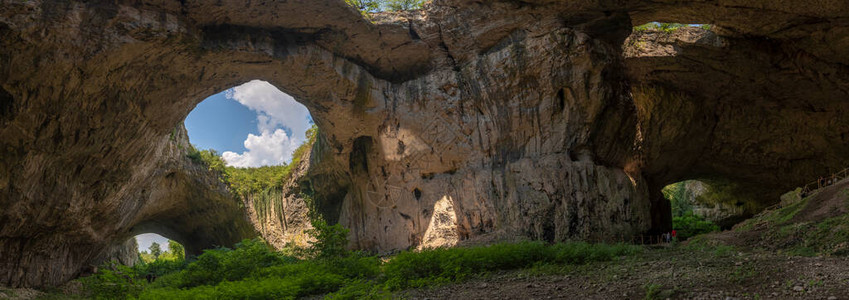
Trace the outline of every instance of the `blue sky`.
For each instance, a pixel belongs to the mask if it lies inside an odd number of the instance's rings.
[[[308,110],[290,96],[282,92],[272,85],[264,81],[254,80],[209,97],[198,105],[184,121],[191,141],[199,149],[216,149],[228,165],[239,167],[256,167],[268,165],[279,165],[290,162],[292,152],[305,141],[305,131],[311,126],[312,120]]]
[[[244,146],[245,137],[250,133],[259,134],[256,128],[257,114],[238,102],[227,98],[224,91],[206,99],[193,110],[186,119],[185,123],[191,143],[202,149],[215,149],[221,152],[226,151],[243,152],[247,150]]]
[[[188,132],[190,142],[200,149],[216,149],[228,165],[239,167],[257,167],[267,165],[279,165],[290,162],[293,151],[305,141],[305,131],[312,125],[312,119],[307,109],[291,97],[267,82],[254,80],[232,88],[209,97],[196,106],[184,122]],[[153,233],[148,233],[136,236],[140,251],[147,250],[153,242],[159,243],[166,252],[168,239]]]

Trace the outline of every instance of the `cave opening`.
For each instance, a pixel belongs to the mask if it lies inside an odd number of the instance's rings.
[[[253,237],[260,232],[288,227],[284,211],[290,209],[283,187],[294,176],[297,166],[305,160],[316,138],[318,129],[308,108],[267,81],[251,80],[208,97],[197,105],[184,120],[185,131],[177,130],[173,134],[178,148],[183,147],[190,164],[201,170],[171,180],[195,181],[199,180],[222,187],[225,192],[214,194],[198,190],[187,195],[192,210],[207,211],[204,207],[233,206],[238,215],[227,215],[231,218],[250,223],[257,233],[238,233],[232,228],[199,228],[197,224],[160,214],[150,221],[186,240],[186,254],[198,256],[203,250],[220,246],[231,247],[243,239]],[[205,235],[196,236],[200,231]]]
[[[137,249],[138,261],[145,264],[154,262],[159,260],[170,261],[180,261],[185,259],[186,257],[185,247],[180,243],[176,241],[155,233],[145,233],[134,236],[135,241],[136,239]]]
[[[221,158],[226,166],[238,168],[254,168],[287,165],[297,160],[294,156],[296,148],[308,142],[308,131],[314,131],[315,124],[309,111],[304,105],[266,81],[253,80],[208,97],[197,105],[185,119],[185,124],[189,140],[197,150],[207,150]]]
[[[705,179],[697,180],[693,179],[676,182],[665,186],[661,191],[664,199],[670,203],[672,221],[672,228],[682,233],[684,239],[699,234],[722,230],[729,230],[735,225],[751,217],[765,208],[752,199],[752,195],[746,192],[745,186],[725,180],[717,180]]]

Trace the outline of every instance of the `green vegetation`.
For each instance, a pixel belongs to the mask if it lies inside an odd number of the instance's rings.
[[[771,238],[776,240],[785,246],[788,254],[802,256],[833,255],[849,255],[849,215],[842,215],[836,217],[828,218],[820,222],[804,222],[780,226],[776,231],[771,234]]]
[[[755,228],[770,227],[776,227],[784,224],[791,220],[799,211],[807,205],[808,200],[807,198],[800,201],[776,210],[768,210],[761,213],[752,218],[745,221],[735,228],[738,230],[750,230]]]
[[[420,9],[422,8],[426,1],[424,0],[345,0],[349,5],[359,10],[363,15],[368,16],[372,13],[375,13],[383,11],[404,11]]]
[[[652,22],[637,26],[636,25],[633,29],[634,32],[642,32],[651,30],[656,31],[661,31],[668,34],[673,32],[681,28],[691,26],[698,27],[705,30],[711,30],[713,25],[707,24],[691,24],[669,23]]]
[[[734,255],[735,249],[733,246],[727,245],[721,242],[705,238],[702,236],[697,236],[689,240],[684,249],[688,250],[692,254],[703,253],[707,253],[711,254],[716,257],[726,257]]]
[[[150,250],[150,254],[155,258],[153,259],[158,259],[162,252],[159,244],[155,242],[153,242],[150,247],[149,250]]]
[[[701,234],[719,231],[719,226],[701,216],[695,215],[693,211],[693,202],[708,202],[712,201],[710,197],[724,197],[724,195],[717,196],[717,193],[713,191],[712,186],[704,193],[697,195],[689,187],[690,181],[684,181],[666,186],[662,190],[664,197],[670,201],[672,209],[673,221],[673,228],[677,233],[677,238],[681,240],[686,240],[694,236]]]
[[[393,11],[410,10],[421,9],[426,1],[423,0],[388,0],[384,2],[384,7],[388,10]]]
[[[154,242],[148,249],[148,251],[139,251],[139,260],[143,263],[153,263],[157,261],[177,261],[185,259],[185,251],[183,246],[177,242],[172,240],[168,241],[169,250],[164,252],[161,249],[160,245]]]
[[[643,287],[645,291],[645,298],[643,299],[649,300],[658,299],[662,299],[667,298],[661,296],[663,286],[658,284],[647,284],[643,286]]]
[[[222,182],[228,185],[233,193],[246,200],[251,202],[260,219],[264,221],[273,206],[278,212],[282,207],[282,186],[292,174],[293,169],[299,165],[304,155],[315,143],[318,132],[317,126],[313,125],[305,134],[307,140],[294,151],[292,162],[288,164],[277,166],[265,166],[253,168],[245,168],[229,167],[215,149],[198,150],[193,146],[188,149],[187,156],[195,163],[206,167],[217,174]]]
[[[256,193],[269,190],[282,188],[282,185],[291,173],[293,168],[299,164],[303,156],[306,152],[314,143],[317,137],[318,128],[315,124],[305,132],[307,140],[294,151],[292,162],[288,164],[279,166],[266,166],[254,168],[246,168],[228,167],[217,151],[213,149],[203,150],[199,151],[192,146],[187,155],[193,162],[206,166],[209,170],[217,173],[222,181],[230,186],[233,191],[239,195],[245,196],[251,193]]]
[[[402,252],[384,266],[384,272],[387,278],[386,285],[391,290],[425,286],[462,280],[478,274],[501,270],[521,269],[540,264],[584,264],[596,261],[609,261],[621,256],[632,255],[640,251],[639,246],[623,245],[592,244],[577,242],[548,245],[538,242],[523,242],[519,243],[504,243],[481,247],[466,248],[433,249],[420,252]]]
[[[693,213],[689,213],[682,216],[673,217],[673,228],[677,233],[677,238],[681,240],[686,240],[697,235],[717,231],[719,231],[719,226],[707,220],[703,217],[694,215]]]
[[[88,296],[97,299],[287,299],[321,294],[330,299],[366,299],[387,298],[390,292],[411,287],[418,287],[458,281],[495,271],[527,268],[543,265],[579,265],[597,261],[608,261],[638,253],[642,248],[630,245],[589,244],[580,242],[549,245],[539,242],[504,243],[480,247],[424,250],[420,252],[403,252],[385,262],[380,257],[345,250],[347,230],[338,225],[330,225],[315,220],[313,235],[317,237],[307,249],[288,248],[283,251],[275,251],[262,240],[246,240],[236,245],[235,249],[222,248],[207,250],[191,262],[178,261],[155,268],[158,280],[148,284],[144,276],[151,273],[153,263],[132,267],[110,264],[103,266],[98,273],[82,279]]]
[[[692,204],[692,200],[695,196],[687,188],[687,181],[684,181],[666,186],[662,189],[662,193],[665,198],[670,201],[672,208],[672,213],[673,217],[680,217],[692,212],[693,208]]]

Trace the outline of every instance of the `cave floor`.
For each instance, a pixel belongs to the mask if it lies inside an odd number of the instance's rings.
[[[825,300],[849,299],[849,257],[810,257],[790,256],[777,251],[755,250],[741,250],[727,246],[707,247],[698,247],[691,245],[649,246],[640,254],[620,258],[614,261],[589,263],[585,265],[541,265],[526,269],[488,274],[467,281],[426,288],[401,291],[394,294],[392,298],[403,299],[725,299],[821,299]],[[0,290],[0,299],[61,299],[80,292],[78,288],[64,293],[48,293],[27,289],[12,289]],[[321,295],[309,299],[322,299]]]
[[[650,249],[641,254],[616,261],[594,263],[578,266],[540,266],[529,269],[492,274],[462,283],[405,291],[396,294],[396,298],[415,299],[727,299],[849,299],[849,257],[807,257],[789,256],[775,252],[753,250],[739,251],[729,247],[698,248],[694,247],[674,246]]]

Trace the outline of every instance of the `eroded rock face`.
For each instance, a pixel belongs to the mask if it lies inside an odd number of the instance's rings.
[[[352,247],[377,251],[450,245],[469,240],[517,236],[554,241],[571,239],[610,240],[669,227],[670,206],[659,195],[663,185],[688,178],[717,177],[753,186],[767,197],[772,188],[786,189],[826,166],[846,163],[847,127],[839,118],[845,110],[845,77],[846,9],[836,2],[811,14],[788,2],[704,5],[678,1],[547,1],[495,2],[436,0],[424,11],[377,16],[372,24],[339,0],[295,1],[26,1],[4,0],[0,10],[0,283],[15,286],[57,285],[76,276],[137,233],[153,231],[180,241],[190,253],[261,234],[277,246],[296,239],[307,223],[302,193],[313,196],[315,208],[328,220],[350,227]],[[204,97],[252,79],[266,80],[306,105],[321,130],[312,152],[272,209],[259,209],[234,198],[211,173],[186,158],[181,121]],[[678,21],[714,23],[720,36],[705,32],[669,38],[638,34],[630,38],[663,50],[642,52],[627,48],[631,22],[649,21],[666,11]]]
[[[739,193],[761,208],[778,202],[781,194],[815,179],[843,169],[849,162],[849,119],[844,117],[849,110],[849,102],[845,101],[849,95],[849,68],[812,54],[804,43],[795,45],[795,40],[777,39],[743,39],[731,36],[719,36],[715,33],[697,28],[685,28],[669,33],[651,31],[636,33],[625,43],[626,64],[633,87],[634,100],[640,111],[643,133],[642,151],[646,164],[641,170],[657,184],[664,185],[687,179],[701,179],[729,181],[741,187]]]

